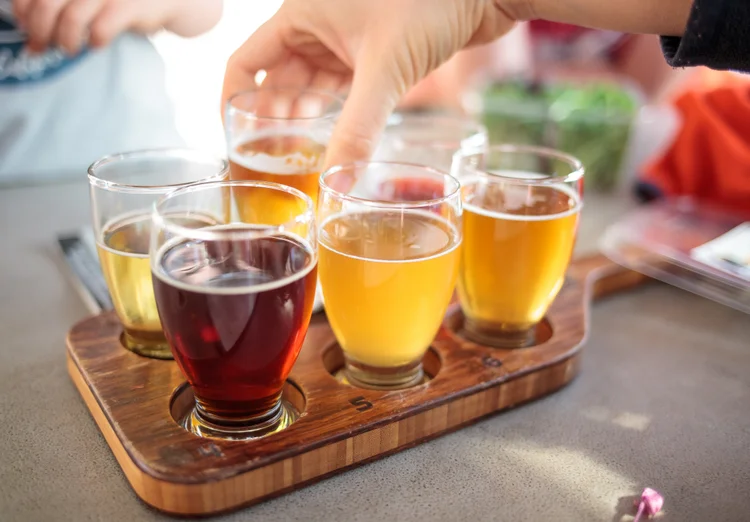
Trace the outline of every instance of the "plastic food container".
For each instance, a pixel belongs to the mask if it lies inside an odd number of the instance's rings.
[[[679,198],[645,205],[637,209],[608,229],[602,239],[600,246],[603,253],[619,264],[648,276],[750,314],[750,274],[747,270],[750,265],[750,235],[737,233],[750,231],[750,225],[742,226],[750,217],[731,214],[697,202],[689,198]],[[747,267],[732,266],[733,260],[724,261],[721,255],[715,256],[717,262],[712,262],[713,257],[705,255],[707,251],[714,253],[713,245],[722,244],[722,250],[741,255]],[[735,242],[727,247],[727,240]]]

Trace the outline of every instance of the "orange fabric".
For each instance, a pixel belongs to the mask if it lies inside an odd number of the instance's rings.
[[[719,71],[703,67],[697,67],[691,70],[691,74],[681,84],[674,92],[675,95],[691,90],[707,91],[723,87],[735,87],[750,86],[750,75],[729,71]]]
[[[707,85],[685,91],[676,98],[675,105],[682,119],[682,126],[673,143],[663,155],[644,169],[643,180],[656,186],[668,196],[687,195],[728,208],[737,209],[750,209],[750,82],[740,81],[713,88]]]

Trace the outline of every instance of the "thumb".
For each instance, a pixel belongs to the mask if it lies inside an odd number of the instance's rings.
[[[388,52],[382,49],[375,53],[361,53],[361,58],[356,60],[350,91],[328,145],[325,164],[325,168],[357,161],[364,161],[369,159],[391,112],[393,111],[405,89],[403,79],[399,77],[396,67],[387,61]]]

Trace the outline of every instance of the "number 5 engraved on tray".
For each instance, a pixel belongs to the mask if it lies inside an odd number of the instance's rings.
[[[373,405],[372,403],[368,401],[362,396],[359,396],[354,398],[349,401],[353,406],[355,406],[357,411],[362,412],[372,409]]]

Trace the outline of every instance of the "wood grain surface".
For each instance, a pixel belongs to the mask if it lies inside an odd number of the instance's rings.
[[[165,512],[183,515],[205,515],[235,509],[300,487],[356,465],[382,457],[462,427],[481,418],[554,392],[570,382],[578,372],[581,347],[587,337],[589,300],[635,286],[646,278],[618,267],[599,254],[572,262],[566,282],[537,333],[542,343],[529,348],[509,350],[485,347],[465,340],[460,334],[462,319],[457,303],[453,303],[425,361],[425,369],[433,378],[424,384],[400,391],[367,390],[341,384],[332,375],[343,360],[330,327],[322,314],[313,318],[300,356],[291,374],[284,395],[302,411],[301,417],[284,431],[250,442],[204,439],[187,432],[174,421],[192,404],[192,396],[175,362],[143,358],[120,346],[121,327],[114,313],[107,313],[87,318],[72,328],[67,339],[68,371],[137,495],[150,505]]]

